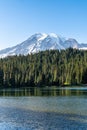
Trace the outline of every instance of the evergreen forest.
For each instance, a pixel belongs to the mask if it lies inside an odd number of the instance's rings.
[[[44,51],[34,54],[29,54],[26,56],[22,55],[16,56],[10,56],[5,58],[1,58],[0,61],[0,87],[6,87],[4,88],[13,87],[31,87],[38,86],[36,87],[49,86],[56,85],[56,86],[75,85],[87,84],[87,51],[80,50],[69,48],[68,49],[59,51],[60,50],[48,50]]]

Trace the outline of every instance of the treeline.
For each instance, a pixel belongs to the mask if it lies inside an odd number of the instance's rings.
[[[14,87],[33,86],[41,86],[50,85],[48,86],[55,85],[59,86],[62,85],[72,85],[87,84],[87,51],[84,51],[70,48],[66,50],[57,51],[59,50],[49,50],[37,53],[38,54],[32,54],[25,56],[19,55],[21,56],[15,56],[7,57],[3,59],[0,59],[0,87]]]

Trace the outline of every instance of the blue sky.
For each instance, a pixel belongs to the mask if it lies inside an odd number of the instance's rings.
[[[17,44],[20,43],[25,40],[31,35],[37,32],[46,33],[55,33],[63,36],[68,38],[71,37],[77,39],[78,42],[83,42],[87,43],[87,0],[0,0],[0,49],[6,48]]]

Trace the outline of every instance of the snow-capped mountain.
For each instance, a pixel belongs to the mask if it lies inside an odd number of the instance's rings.
[[[32,53],[36,53],[40,51],[43,51],[53,49],[59,49],[57,50],[65,49],[70,47],[78,49],[87,49],[87,44],[79,44],[76,40],[71,38],[67,39],[63,37],[59,36],[58,35],[53,33],[49,34],[41,33],[37,33],[31,36],[25,41],[20,44],[17,45],[10,48],[7,48],[0,51],[0,58],[7,57],[5,56],[17,55],[21,54],[22,55],[26,55]]]

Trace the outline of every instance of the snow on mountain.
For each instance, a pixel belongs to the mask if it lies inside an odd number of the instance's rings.
[[[63,37],[59,36],[56,34],[52,33],[48,34],[42,33],[37,33],[31,36],[26,40],[20,44],[17,45],[10,48],[7,48],[0,51],[0,58],[2,58],[8,56],[17,55],[22,54],[20,55],[25,55],[33,53],[38,53],[36,52],[43,51],[53,49],[59,49],[57,50],[66,49],[70,47],[78,49],[81,49],[86,50],[87,48],[87,44],[79,44],[76,40],[71,38],[67,39]]]

